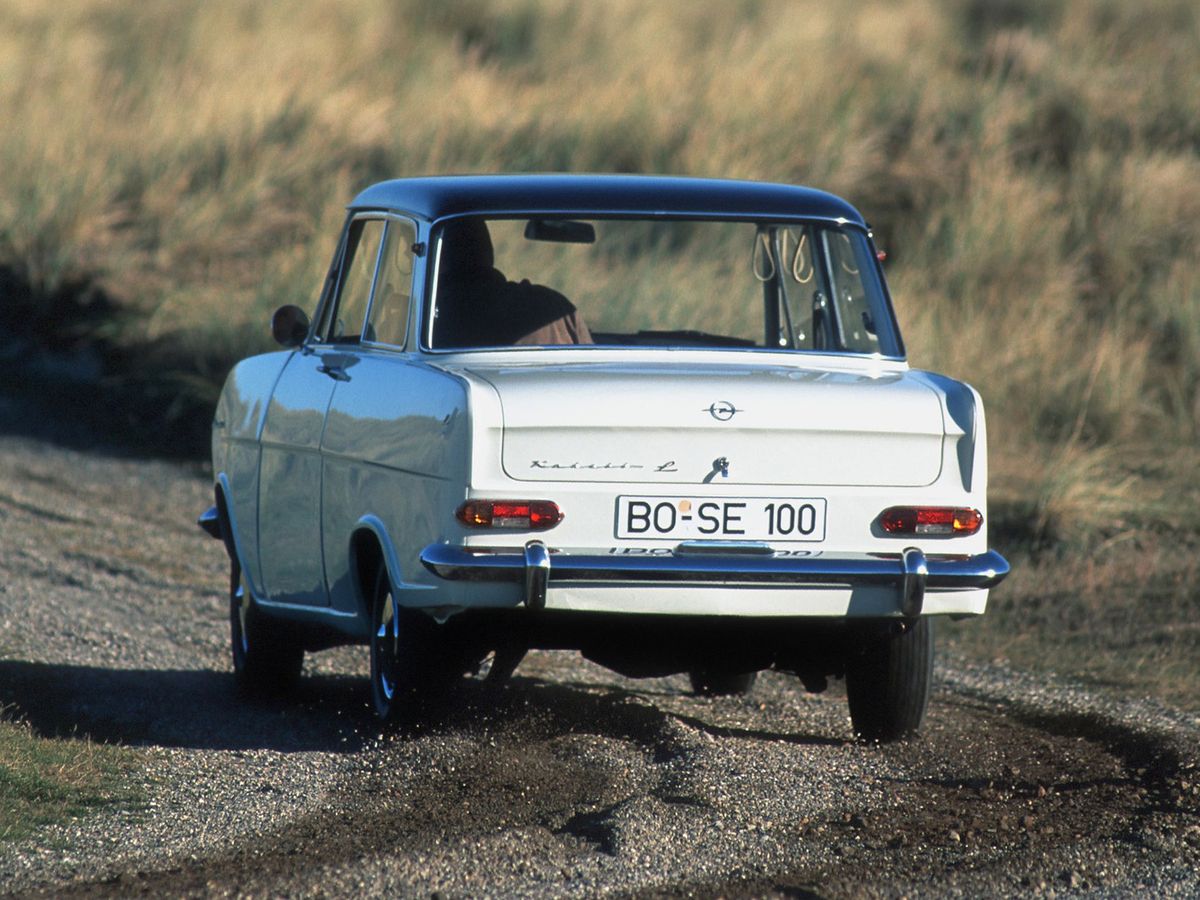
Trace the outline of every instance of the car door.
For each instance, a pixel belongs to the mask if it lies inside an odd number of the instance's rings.
[[[259,539],[264,590],[269,601],[317,606],[328,604],[322,548],[322,480],[321,443],[328,409],[337,386],[353,379],[383,234],[384,221],[377,217],[357,217],[349,222],[343,243],[341,268],[335,291],[323,305],[312,339],[288,361],[272,394],[263,430],[259,491]]]
[[[394,216],[388,219],[356,367],[351,378],[338,384],[330,406],[322,442],[323,474],[323,549],[327,582],[333,609],[349,613],[356,609],[355,585],[350,570],[350,535],[361,517],[397,507],[406,476],[397,470],[397,458],[405,456],[414,428],[407,413],[415,398],[408,352],[417,229],[412,221]]]

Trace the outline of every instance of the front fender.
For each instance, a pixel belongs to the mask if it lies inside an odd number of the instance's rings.
[[[221,519],[221,536],[227,552],[245,574],[253,594],[257,597],[262,597],[263,593],[256,559],[248,558],[238,515],[233,504],[229,502],[231,487],[227,473],[222,471],[215,474],[217,511]]]

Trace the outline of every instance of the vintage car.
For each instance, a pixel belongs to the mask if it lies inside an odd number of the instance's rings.
[[[975,389],[947,377],[910,369],[871,233],[855,208],[830,193],[788,185],[660,177],[517,175],[406,178],[373,185],[353,200],[313,315],[285,305],[271,322],[282,351],[245,359],[228,376],[212,424],[215,503],[199,523],[223,542],[231,560],[230,618],[235,676],[246,687],[282,686],[299,675],[304,652],[355,642],[369,645],[372,706],[383,720],[403,719],[418,698],[436,696],[483,664],[494,682],[509,677],[529,648],[570,649],[629,677],[688,673],[698,693],[745,692],[763,668],[794,673],[810,691],[844,676],[854,730],[866,739],[891,740],[912,733],[923,722],[933,665],[932,618],[978,616],[1009,566],[986,542],[986,448],[983,406]]]

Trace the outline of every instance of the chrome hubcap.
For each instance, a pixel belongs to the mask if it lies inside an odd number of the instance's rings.
[[[252,598],[246,580],[246,576],[242,574],[235,594],[236,612],[238,620],[238,644],[243,657],[249,653],[250,648],[248,636],[248,627]]]
[[[396,688],[395,668],[397,659],[399,638],[398,629],[398,617],[390,589],[383,599],[378,627],[375,638],[376,672],[379,690],[385,700],[391,701],[394,696]]]

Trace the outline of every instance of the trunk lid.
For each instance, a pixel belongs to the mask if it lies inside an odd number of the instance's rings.
[[[941,400],[934,390],[901,372],[874,374],[777,366],[578,364],[468,368],[497,389],[503,412],[503,469],[514,480],[537,482],[625,482],[661,484],[919,486],[933,483],[941,472],[944,429]]]

